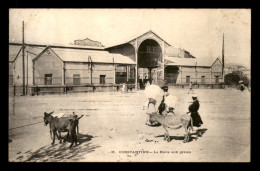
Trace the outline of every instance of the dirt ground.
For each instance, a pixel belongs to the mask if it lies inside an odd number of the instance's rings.
[[[144,91],[139,91],[130,93],[112,92],[81,93],[58,95],[52,95],[9,97],[9,161],[26,162],[60,162],[64,161],[69,162],[123,162],[127,161],[132,162],[240,162],[250,162],[250,147],[251,111],[250,92],[246,91],[242,92],[232,89],[196,89],[195,92],[198,96],[201,105],[199,111],[204,123],[200,129],[204,135],[196,138],[195,134],[192,135],[192,141],[183,144],[184,134],[184,129],[174,130],[170,131],[171,141],[169,142],[163,140],[163,136],[165,131],[162,127],[150,127],[145,124],[147,116],[142,108],[145,101]],[[69,148],[70,142],[60,144],[56,138],[55,146],[51,145],[49,126],[43,125],[43,112],[54,111],[58,113],[70,114],[74,111],[78,115],[85,115],[79,122],[79,145]],[[191,95],[187,93],[189,89],[169,89],[169,93],[178,97],[176,108],[176,114],[184,114],[188,108],[188,101],[191,101]]]

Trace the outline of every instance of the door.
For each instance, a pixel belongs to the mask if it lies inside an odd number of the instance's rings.
[[[73,74],[73,84],[76,85],[80,85],[80,74]]]
[[[190,76],[186,76],[186,83],[190,83]]]
[[[45,85],[51,85],[52,83],[52,74],[45,74]]]
[[[201,79],[201,83],[205,83],[205,76],[202,76]]]
[[[219,83],[219,76],[215,76],[215,83]]]

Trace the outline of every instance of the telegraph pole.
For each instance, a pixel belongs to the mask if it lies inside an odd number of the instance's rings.
[[[222,69],[222,75],[224,79],[224,74],[223,76],[224,72],[224,32],[223,35],[223,39],[222,52],[222,66],[223,64]]]
[[[91,86],[92,84],[92,60],[90,55],[88,58],[90,60],[88,60],[90,63],[90,76]]]
[[[22,23],[22,63],[23,67],[22,65],[23,71],[23,95],[25,95],[25,68],[24,53],[24,20]]]
[[[197,60],[195,66],[195,71],[196,83],[197,85]]]
[[[26,80],[26,96],[28,93],[28,51],[27,53],[27,61],[26,59],[27,64],[26,69],[27,72],[26,77],[27,75]]]

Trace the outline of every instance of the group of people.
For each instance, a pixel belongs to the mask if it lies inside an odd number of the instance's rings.
[[[158,105],[158,109],[151,109],[160,115],[164,116],[167,115],[175,115],[174,110],[177,99],[176,97],[169,94],[168,91],[168,86],[165,85],[160,87],[162,91],[162,99],[159,106]],[[195,94],[192,94],[192,101],[188,108],[188,112],[185,113],[190,115],[193,121],[193,126],[198,127],[200,127],[203,123],[201,117],[198,112],[200,105],[198,98],[199,97]],[[153,103],[155,107],[156,102],[156,98],[151,97],[149,98],[148,98],[143,107],[143,109],[147,108],[148,111],[149,109],[149,104]],[[152,126],[159,124],[155,122],[152,122],[149,118],[149,114],[146,122],[147,125]],[[154,88],[154,91],[158,91],[156,89],[156,85],[150,89]]]

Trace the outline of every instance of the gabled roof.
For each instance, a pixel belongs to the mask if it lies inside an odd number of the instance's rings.
[[[73,49],[55,48],[51,48],[61,59],[62,61],[71,62],[90,62],[89,59],[89,55],[91,58],[92,62],[97,63],[109,63],[128,64],[135,64],[135,62],[131,59],[129,57],[118,54],[109,53],[108,51],[103,51],[83,50]]]
[[[48,46],[46,46],[41,53],[40,53],[36,56],[35,57],[33,60],[33,62],[39,58],[40,56],[41,58],[41,55],[45,53],[47,50],[52,52],[55,56],[56,57],[62,62],[64,61]]]
[[[22,46],[20,45],[9,45],[9,62],[14,62],[17,57],[19,53],[22,49]]]
[[[33,55],[32,58],[33,59],[38,55],[44,50],[44,47],[40,47],[26,46],[25,51],[26,52],[27,52]]]
[[[213,62],[211,59],[197,58],[187,58],[173,57],[169,57],[165,55],[165,59],[166,63],[165,65],[170,66],[191,66],[195,67],[196,64],[196,66],[205,67],[211,67]]]
[[[222,66],[222,63],[219,59],[218,57],[214,62],[211,67],[218,61],[219,61]]]
[[[163,40],[164,40],[164,42],[170,46],[172,46],[168,43],[154,32],[151,30],[150,30],[144,33],[139,36],[136,36],[129,39],[125,41],[120,42],[122,43],[117,43],[117,44],[106,47],[105,49],[117,46],[125,44],[130,42],[133,41],[133,40],[138,38],[146,34],[151,32],[151,33],[155,35],[159,38]]]
[[[168,43],[154,32],[151,30],[150,30],[137,37],[130,40],[129,42],[144,35],[148,33],[151,33],[155,35],[159,38],[163,40],[164,40],[164,42],[170,46],[172,46]]]

